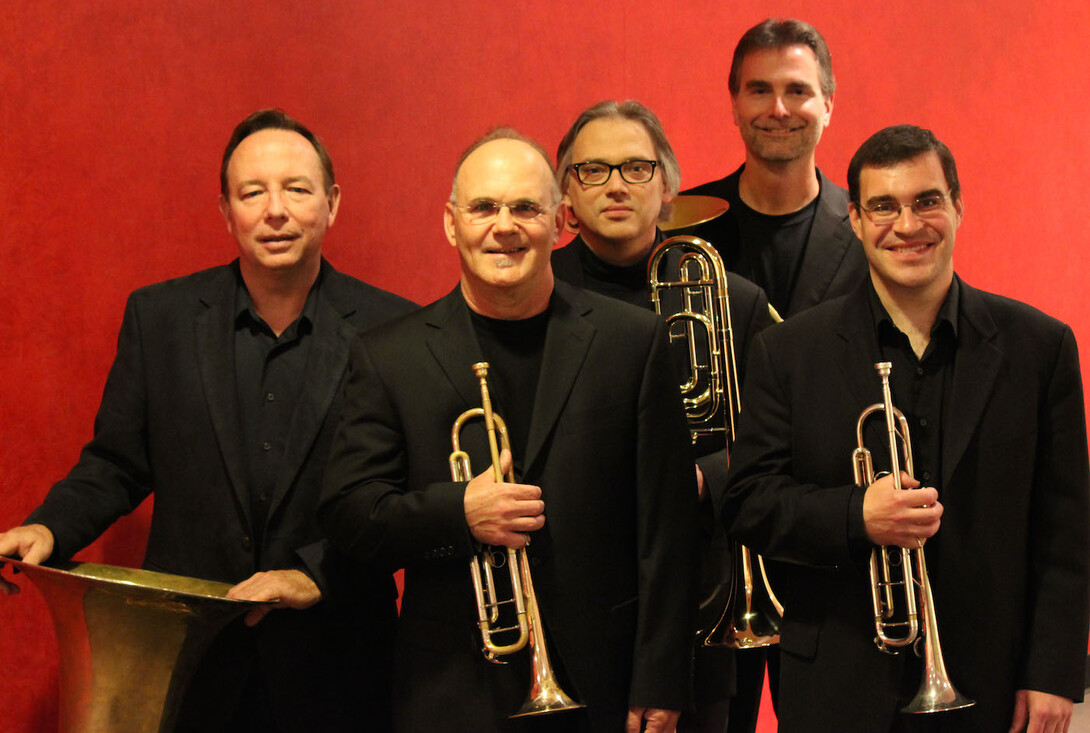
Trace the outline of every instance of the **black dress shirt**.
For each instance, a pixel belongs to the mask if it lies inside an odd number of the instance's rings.
[[[252,529],[255,546],[260,548],[269,505],[280,469],[292,416],[298,397],[302,390],[313,324],[320,278],[311,289],[301,315],[278,336],[258,314],[240,275],[236,296],[235,345],[235,372],[239,409],[239,424],[246,463],[247,491],[249,495]]]

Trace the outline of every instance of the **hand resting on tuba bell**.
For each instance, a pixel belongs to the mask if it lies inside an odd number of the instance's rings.
[[[54,548],[54,538],[52,532],[42,524],[32,524],[23,526],[15,527],[5,532],[0,533],[0,556],[17,557],[30,564],[40,564],[49,558]],[[19,593],[20,589],[18,585],[0,576],[0,593],[9,595]]]
[[[924,541],[938,532],[943,507],[938,501],[938,492],[933,488],[920,486],[919,482],[901,470],[902,487],[913,491],[896,491],[891,474],[875,480],[867,489],[863,501],[863,517],[868,537],[874,545],[893,545],[915,550]]]

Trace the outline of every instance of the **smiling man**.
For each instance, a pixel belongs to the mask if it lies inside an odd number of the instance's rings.
[[[231,597],[280,601],[228,626],[213,643],[192,681],[180,713],[179,731],[384,731],[389,729],[388,668],[392,663],[390,637],[395,614],[393,578],[352,562],[323,541],[314,518],[322,476],[339,409],[350,343],[360,331],[413,308],[410,302],[337,272],[322,258],[321,245],[339,210],[340,194],[328,152],[309,129],[279,110],[261,110],[244,119],[234,130],[222,158],[220,208],[239,251],[236,262],[138,290],[130,296],[92,439],[67,477],[56,484],[23,526],[0,534],[0,554],[15,554],[30,562],[68,559],[154,492],[154,508],[144,565],[147,569],[232,583]]]
[[[754,282],[766,292],[772,304],[785,318],[850,290],[866,268],[848,223],[847,194],[816,169],[815,150],[832,116],[836,86],[830,53],[824,38],[813,26],[798,20],[769,19],[748,30],[735,47],[728,83],[734,118],[747,152],[744,165],[728,177],[693,188],[684,193],[715,196],[729,201],[728,213],[695,229],[694,233],[714,244],[723,256],[728,269]]]
[[[863,144],[849,166],[852,224],[861,241],[870,270],[854,292],[805,312],[757,336],[722,517],[740,539],[764,554],[790,560],[781,589],[786,614],[781,629],[780,727],[781,731],[1004,731],[1065,732],[1074,702],[1083,698],[1090,578],[1090,482],[1081,377],[1072,329],[1023,303],[974,289],[953,272],[955,238],[966,210],[953,155],[929,130],[906,125],[882,129]],[[898,714],[924,679],[923,662],[907,649],[895,656],[877,650],[867,562],[875,544],[914,548],[926,538],[927,564],[946,666],[951,681],[975,706],[927,715]],[[891,475],[856,487],[851,464],[858,419],[867,406],[883,402],[877,362],[889,362],[893,404],[907,417],[915,477],[903,474],[904,491],[896,491]],[[879,471],[890,466],[886,421],[874,418],[864,425],[863,439]]]
[[[499,128],[471,146],[460,160],[444,215],[446,237],[462,263],[460,282],[453,292],[417,313],[364,336],[353,353],[347,405],[328,469],[320,518],[333,542],[360,560],[406,571],[394,676],[395,724],[398,731],[558,731],[670,731],[689,699],[697,497],[685,420],[669,364],[663,323],[650,312],[554,281],[549,255],[558,238],[564,212],[551,165],[542,149],[513,130]],[[468,562],[482,546],[527,548],[542,621],[531,643],[545,643],[562,689],[587,707],[509,722],[526,698],[531,682],[530,649],[508,656],[509,665],[491,664],[483,654]],[[460,416],[483,405],[473,364],[487,360],[491,402],[505,422],[513,456],[501,459],[504,469],[513,464],[515,483],[493,481],[483,420],[470,419],[460,432],[460,445],[473,459],[476,478],[450,480],[451,427]],[[501,585],[508,571],[494,573]]]

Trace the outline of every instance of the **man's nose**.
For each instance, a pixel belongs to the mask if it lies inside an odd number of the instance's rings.
[[[620,169],[617,168],[610,171],[609,177],[605,183],[606,191],[610,193],[623,192],[628,192],[627,184],[622,177]]]
[[[914,210],[912,205],[902,205],[894,224],[895,231],[902,232],[913,232],[918,230],[923,222]]]
[[[508,206],[501,206],[496,216],[496,219],[493,225],[493,229],[503,232],[511,231],[517,228],[516,226],[515,219]]]
[[[275,190],[269,192],[266,207],[265,214],[267,218],[274,219],[283,218],[287,216],[287,210],[284,204],[283,193]]]
[[[789,115],[789,112],[785,103],[784,98],[780,95],[773,95],[772,100],[772,107],[770,113],[773,117],[785,117]]]

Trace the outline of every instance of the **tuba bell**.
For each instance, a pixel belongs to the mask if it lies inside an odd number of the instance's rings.
[[[906,713],[930,713],[948,711],[972,706],[976,703],[958,692],[950,680],[946,670],[940,641],[935,610],[922,542],[918,538],[915,550],[898,547],[877,547],[872,550],[869,563],[873,612],[876,634],[875,643],[881,651],[894,654],[904,647],[911,646],[924,661],[924,676],[916,696],[900,711]],[[902,412],[893,406],[889,381],[891,362],[879,362],[874,365],[882,383],[883,401],[864,409],[857,422],[857,447],[853,452],[853,469],[856,485],[865,490],[876,480],[871,453],[863,444],[863,424],[873,414],[883,412],[887,431],[891,473],[895,490],[902,490],[899,452],[903,459],[905,473],[914,476],[908,421]],[[904,612],[897,616],[896,587],[902,588]]]
[[[726,269],[718,252],[703,239],[681,235],[665,240],[652,253],[648,265],[651,300],[656,312],[665,317],[670,340],[684,343],[689,368],[680,387],[694,445],[709,435],[726,446],[728,457],[735,438],[735,422],[740,410],[740,394],[730,316]],[[784,609],[773,592],[761,557],[735,541],[731,577],[722,579],[701,601],[700,618],[715,621],[697,632],[702,645],[752,648],[777,644]]]
[[[231,620],[265,603],[226,598],[229,584],[143,570],[79,562],[40,566],[1,556],[0,565],[9,564],[21,570],[43,596],[53,620],[59,653],[59,729],[65,733],[167,733],[174,730],[185,687],[210,642]]]
[[[570,698],[559,686],[549,659],[526,549],[483,547],[470,561],[470,570],[478,614],[478,627],[481,635],[484,656],[490,662],[504,664],[502,657],[518,652],[529,645],[531,649],[531,688],[524,704],[511,718],[544,714],[585,707]],[[504,477],[500,467],[500,449],[511,450],[506,425],[500,416],[493,413],[487,384],[488,362],[480,362],[472,365],[480,385],[482,407],[468,409],[457,417],[453,424],[451,438],[453,449],[449,459],[452,480],[457,482],[468,481],[473,477],[469,456],[461,447],[460,435],[463,427],[468,421],[479,418],[483,419],[487,433],[495,482],[514,482],[513,470]],[[512,592],[511,598],[500,599],[491,569],[504,566],[508,568]],[[501,608],[513,608],[514,618],[508,625],[500,625]],[[496,642],[498,635],[517,631],[515,640],[505,644]]]

